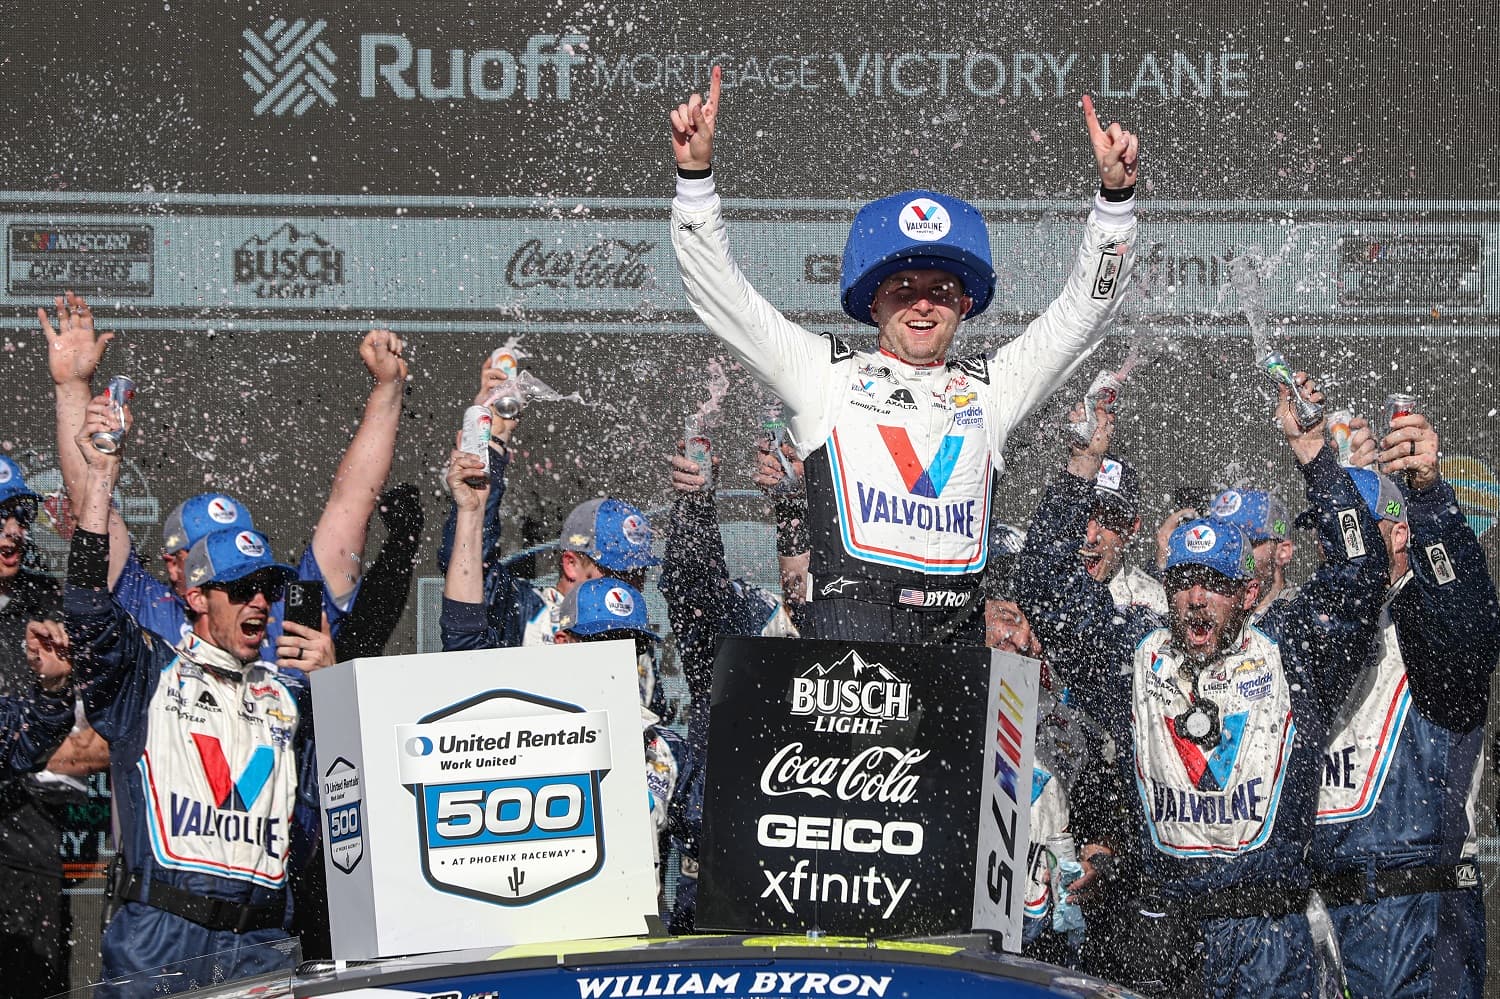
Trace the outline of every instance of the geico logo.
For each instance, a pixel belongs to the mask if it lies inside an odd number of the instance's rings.
[[[898,820],[884,823],[871,819],[852,819],[766,814],[758,819],[757,834],[760,844],[771,847],[904,855],[920,854],[923,843],[923,827],[918,823]]]
[[[485,833],[495,836],[517,836],[535,829],[548,832],[560,832],[577,828],[584,819],[584,799],[582,789],[570,782],[543,786],[534,790],[518,785],[505,785],[489,788],[466,788],[441,792],[437,799],[435,828],[441,836],[448,839],[472,838]]]
[[[406,36],[390,34],[366,34],[361,36],[361,98],[375,98],[381,82],[398,99],[450,100],[471,97],[484,101],[508,100],[517,94],[518,76],[524,71],[524,97],[529,100],[540,99],[543,66],[551,66],[555,75],[555,93],[550,95],[561,101],[570,99],[573,67],[585,61],[581,52],[588,42],[587,35],[572,33],[563,35],[537,34],[528,37],[525,51],[518,58],[505,49],[482,49],[471,52],[460,49],[444,49],[437,58],[447,60],[447,83],[440,85],[435,80],[434,49],[415,47]]]
[[[906,718],[909,710],[909,684],[893,682],[861,682],[857,680],[838,681],[797,676],[793,682],[791,711],[795,715],[822,713],[861,714],[870,717],[900,719]]]

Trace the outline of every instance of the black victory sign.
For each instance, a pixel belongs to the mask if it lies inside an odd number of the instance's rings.
[[[928,647],[826,641],[722,638],[714,668],[697,924],[701,929],[822,931],[847,935],[900,936],[967,930],[971,919],[990,654],[984,648]]]

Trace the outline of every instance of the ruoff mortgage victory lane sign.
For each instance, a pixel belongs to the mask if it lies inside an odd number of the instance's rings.
[[[1015,656],[974,648],[736,638],[722,640],[715,666],[697,921],[699,928],[741,930],[823,930],[831,933],[891,937],[985,928],[999,931],[1018,949],[1029,814],[1037,687],[1037,664]]]

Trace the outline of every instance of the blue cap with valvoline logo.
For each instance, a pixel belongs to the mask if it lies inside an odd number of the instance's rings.
[[[270,570],[282,576],[284,581],[295,579],[298,573],[291,566],[276,562],[271,552],[269,540],[257,531],[229,529],[206,535],[195,542],[189,551],[184,566],[184,577],[189,588],[233,582],[264,570]]]
[[[1217,519],[1197,519],[1186,522],[1175,529],[1169,538],[1167,559],[1163,571],[1164,578],[1180,567],[1201,567],[1209,569],[1231,580],[1244,581],[1254,578],[1254,559],[1250,542],[1241,529],[1229,521]]]
[[[584,636],[591,636],[619,632],[638,634],[654,639],[660,639],[648,624],[646,598],[635,588],[620,580],[609,578],[598,578],[581,583],[565,597],[559,609],[558,630]]]
[[[201,538],[211,533],[227,530],[251,530],[254,525],[249,511],[234,499],[222,493],[203,493],[185,500],[170,513],[163,524],[163,553],[168,554],[189,549]]]
[[[938,269],[958,276],[973,303],[968,316],[978,316],[992,301],[996,281],[986,226],[979,210],[963,200],[920,189],[897,194],[869,203],[857,212],[844,251],[841,274],[841,301],[845,312],[856,321],[872,326],[871,308],[878,285],[892,274],[908,269]]]
[[[29,523],[35,513],[40,497],[28,487],[24,479],[20,465],[8,457],[0,454],[0,506],[7,506],[24,513],[24,519]]]

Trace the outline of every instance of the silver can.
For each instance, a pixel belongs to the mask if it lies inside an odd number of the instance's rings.
[[[492,432],[493,417],[488,407],[476,405],[469,407],[465,410],[459,448],[462,452],[479,457],[484,461],[486,477],[472,477],[465,480],[466,484],[474,488],[483,488],[488,481],[490,441]]]
[[[91,437],[91,442],[94,448],[101,453],[115,454],[120,448],[124,434],[125,409],[133,400],[135,393],[135,385],[132,379],[123,375],[118,375],[111,378],[107,388],[107,392],[112,412],[120,425],[119,429],[96,432]]]
[[[1383,412],[1382,437],[1388,436],[1392,429],[1392,423],[1397,417],[1415,414],[1420,412],[1418,399],[1414,395],[1402,393],[1392,393],[1386,397]]]

